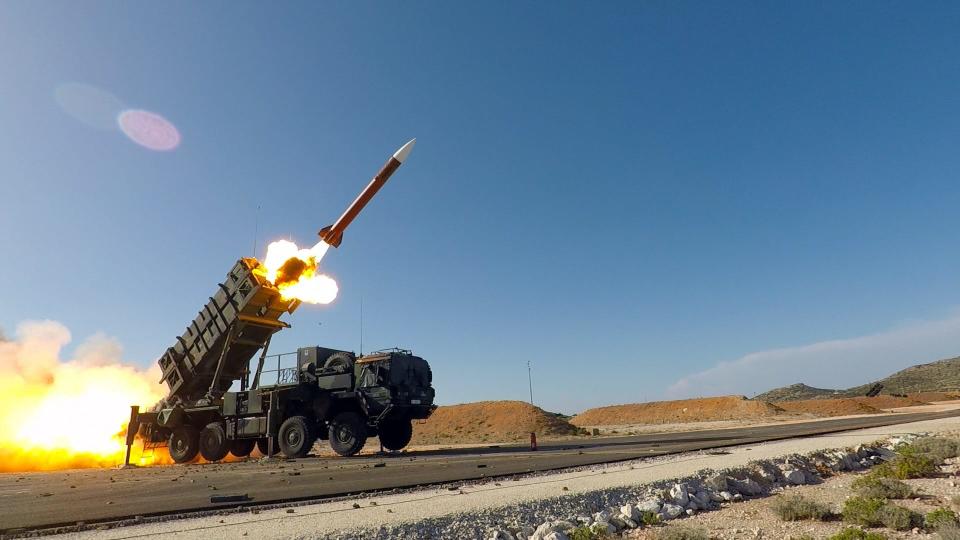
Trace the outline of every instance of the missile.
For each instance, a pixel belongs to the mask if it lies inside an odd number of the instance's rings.
[[[344,231],[393,174],[403,163],[415,145],[416,138],[409,141],[396,151],[359,195],[334,224],[325,227],[318,232],[320,238],[326,243],[337,248],[341,243]]]

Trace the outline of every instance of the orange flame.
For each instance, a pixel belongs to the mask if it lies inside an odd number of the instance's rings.
[[[339,292],[336,281],[324,274],[318,273],[319,264],[329,248],[329,245],[321,241],[311,248],[299,249],[295,243],[284,240],[269,243],[266,256],[261,265],[264,271],[259,274],[279,289],[284,300],[297,299],[307,303],[327,304],[333,301]]]
[[[157,369],[145,371],[120,363],[120,347],[114,340],[96,335],[79,346],[72,360],[62,361],[59,357],[61,350],[70,340],[70,332],[62,325],[53,321],[25,322],[17,327],[17,340],[9,341],[0,340],[0,471],[16,471],[109,466],[122,463],[125,451],[125,428],[131,404],[151,405],[165,395],[165,388],[158,383],[159,373]],[[137,453],[132,456],[136,461],[141,456]]]

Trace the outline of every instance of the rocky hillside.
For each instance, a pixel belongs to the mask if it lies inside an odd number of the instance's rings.
[[[774,402],[805,400],[813,399],[830,398],[834,397],[840,391],[836,390],[812,387],[802,383],[797,383],[791,385],[775,389],[755,396],[754,400]]]
[[[557,414],[547,412],[526,402],[518,401],[487,401],[439,407],[425,423],[414,423],[413,445],[433,444],[489,443],[528,440],[530,432],[534,432],[541,436],[552,437],[574,435],[580,431]]]
[[[578,427],[595,426],[641,424],[660,424],[728,420],[740,420],[766,418],[783,413],[783,409],[768,403],[750,400],[742,396],[722,396],[718,397],[619,405],[589,409],[573,417],[571,423]]]
[[[856,397],[865,395],[876,382],[883,385],[883,394],[949,393],[954,392],[960,393],[960,357],[957,357],[909,367],[880,380],[843,390],[834,390],[811,387],[801,383],[771,390],[755,396],[754,400],[774,402],[812,399]],[[920,400],[929,401],[923,396]]]

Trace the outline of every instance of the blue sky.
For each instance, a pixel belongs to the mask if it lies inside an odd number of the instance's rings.
[[[364,298],[364,348],[407,346],[432,362],[440,402],[527,398],[526,361],[533,362],[537,403],[570,413],[588,406],[721,391],[749,393],[796,381],[848,387],[915,362],[960,354],[960,324],[954,324],[957,303],[960,94],[960,6],[943,3],[512,3],[396,2],[260,3],[6,2],[0,17],[0,282],[0,327],[10,336],[23,320],[54,319],[71,328],[75,344],[98,331],[118,339],[128,361],[149,366],[184,328],[238,256],[251,255],[258,205],[260,246],[278,237],[311,244],[319,227],[332,222],[389,155],[411,136],[419,139],[414,153],[323,262],[342,290],[333,306],[300,308],[273,346],[277,352],[315,343],[357,350],[359,346],[359,304]],[[173,152],[154,152],[136,145],[115,129],[98,129],[66,113],[54,96],[67,83],[91,84],[130,107],[156,111],[178,126],[183,143]],[[832,354],[825,365],[846,365],[843,373],[791,366],[712,388],[710,370],[760,353],[925,328],[943,330],[934,341],[913,330],[903,346],[875,349],[879,356]]]

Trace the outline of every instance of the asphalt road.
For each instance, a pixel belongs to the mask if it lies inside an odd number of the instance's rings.
[[[111,521],[130,517],[203,510],[220,506],[235,507],[239,503],[211,504],[211,495],[247,494],[255,504],[314,499],[395,488],[444,483],[593,464],[682,452],[905,423],[960,415],[960,410],[931,413],[904,413],[705,431],[653,434],[612,438],[590,438],[542,443],[536,453],[521,445],[402,453],[395,456],[363,456],[351,458],[310,457],[289,461],[276,460],[262,463],[253,460],[235,463],[120,469],[92,469],[36,473],[0,473],[0,531],[21,528],[42,528],[86,522]]]

